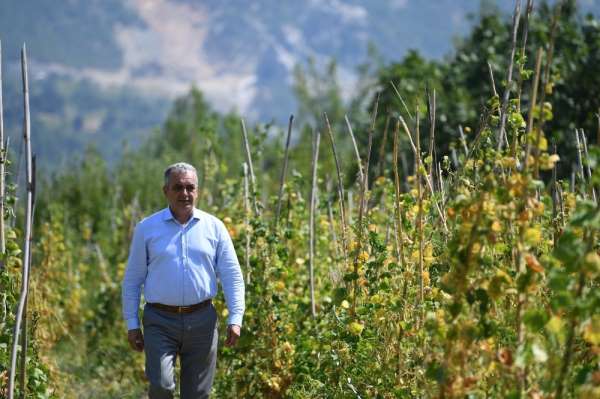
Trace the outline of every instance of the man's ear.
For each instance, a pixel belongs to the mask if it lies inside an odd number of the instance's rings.
[[[168,186],[166,185],[164,185],[163,188],[163,192],[166,197],[167,194]]]

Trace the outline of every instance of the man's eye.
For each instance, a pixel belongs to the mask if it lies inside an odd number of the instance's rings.
[[[184,191],[184,188],[187,192],[191,192],[195,191],[196,187],[193,185],[185,185],[187,186],[179,185],[175,185],[174,184],[173,189],[175,192],[180,192]]]

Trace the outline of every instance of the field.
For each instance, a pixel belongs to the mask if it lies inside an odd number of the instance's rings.
[[[70,169],[41,181],[37,192],[28,311],[27,397],[141,398],[146,390],[142,355],[129,351],[121,315],[120,287],[133,228],[143,216],[164,206],[160,191],[162,169],[171,162],[187,159],[200,170],[200,208],[221,217],[233,238],[246,283],[246,313],[239,347],[220,349],[214,397],[317,398],[469,397],[600,398],[600,205],[600,151],[588,127],[600,123],[593,115],[575,128],[559,130],[563,120],[570,121],[571,110],[558,106],[566,79],[553,70],[552,48],[560,44],[560,29],[533,52],[524,41],[513,40],[505,71],[485,62],[480,84],[486,90],[482,108],[473,111],[475,117],[455,124],[450,111],[476,103],[461,90],[449,93],[445,78],[413,82],[423,73],[442,69],[413,55],[379,74],[379,84],[353,118],[345,118],[335,97],[298,90],[305,111],[312,109],[313,123],[281,130],[261,123],[247,128],[238,115],[216,115],[195,89],[178,101],[163,128],[139,150],[125,154],[121,163],[111,169],[93,149]],[[6,251],[0,277],[0,396],[8,396],[9,362],[23,266],[21,214],[15,227],[6,226]],[[227,313],[221,296],[215,300],[223,324]],[[6,206],[14,205],[17,188],[10,186]],[[539,33],[532,15],[532,37]],[[507,22],[505,34],[515,27]]]

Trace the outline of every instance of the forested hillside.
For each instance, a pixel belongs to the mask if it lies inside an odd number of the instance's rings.
[[[319,69],[334,58],[341,97],[345,104],[354,97],[355,89],[363,84],[365,77],[357,68],[376,70],[381,65],[400,60],[410,50],[416,50],[424,59],[440,61],[452,52],[452,43],[464,37],[477,22],[480,14],[497,13],[507,17],[513,9],[510,1],[441,0],[431,4],[413,0],[394,0],[383,2],[351,0],[288,2],[284,7],[270,0],[253,1],[250,7],[243,1],[131,1],[75,0],[55,2],[44,0],[0,1],[0,38],[3,44],[5,75],[5,106],[14,110],[7,113],[6,128],[14,142],[21,132],[19,49],[25,41],[30,51],[32,86],[32,132],[41,173],[52,173],[75,154],[80,154],[89,146],[98,146],[104,158],[112,165],[121,155],[122,142],[135,147],[163,122],[175,97],[184,95],[192,84],[201,89],[213,108],[224,114],[234,109],[254,122],[274,121],[283,127],[289,113],[296,110],[298,102],[292,88],[297,67],[307,68],[312,59]],[[582,16],[589,12],[600,15],[600,4],[594,1],[579,1]],[[503,50],[498,59],[505,59]]]
[[[121,313],[121,284],[133,229],[142,217],[164,206],[162,174],[167,164],[182,160],[195,164],[200,174],[200,208],[221,217],[232,236],[246,281],[246,316],[238,348],[220,347],[214,397],[317,398],[469,397],[600,398],[600,210],[598,199],[600,192],[600,98],[597,65],[600,60],[600,22],[592,16],[582,17],[573,1],[551,6],[543,4],[513,20],[494,12],[482,14],[471,31],[443,60],[430,60],[415,51],[396,61],[364,66],[356,96],[344,101],[334,61],[324,69],[317,62],[295,69],[294,90],[300,107],[293,121],[288,173],[281,182],[287,130],[270,124],[247,124],[251,159],[246,159],[240,114],[216,112],[198,88],[175,101],[163,125],[136,148],[126,148],[117,163],[109,166],[98,150],[91,149],[52,176],[38,180],[29,301],[27,392],[32,397],[141,398],[146,386],[141,355],[129,349]],[[1,272],[0,395],[6,395],[7,368],[21,275],[22,218],[18,209],[15,228],[7,231],[7,251]],[[216,298],[222,336],[227,312],[221,297]],[[14,193],[9,191],[7,205],[14,204]]]

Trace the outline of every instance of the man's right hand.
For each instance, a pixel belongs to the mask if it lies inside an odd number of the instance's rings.
[[[144,340],[143,335],[141,329],[137,328],[139,329],[136,329],[128,330],[128,340],[131,348],[139,352],[143,351],[144,347]]]

